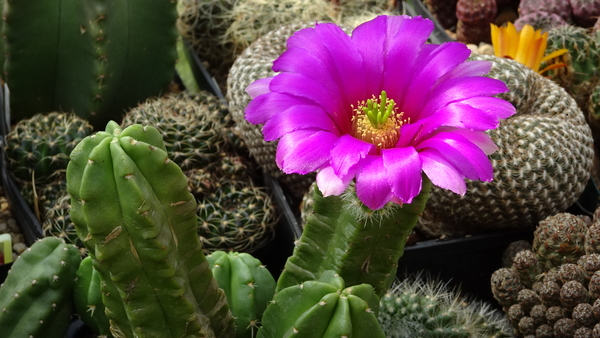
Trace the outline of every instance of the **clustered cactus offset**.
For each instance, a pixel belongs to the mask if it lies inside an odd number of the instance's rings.
[[[596,214],[593,220],[586,216],[577,216],[565,213],[560,213],[544,219],[535,230],[532,250],[525,249],[516,254],[510,267],[502,268],[494,272],[491,278],[491,283],[493,295],[507,314],[516,335],[522,337],[595,337],[600,334],[600,249],[598,244],[600,231],[600,220]]]

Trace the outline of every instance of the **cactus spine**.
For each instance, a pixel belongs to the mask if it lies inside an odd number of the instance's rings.
[[[52,237],[47,237],[35,243],[15,261],[5,281],[0,287],[0,334],[4,337],[37,337],[62,338],[66,333],[69,325],[72,312],[72,288],[74,283],[75,275],[81,260],[78,249],[60,239]]]
[[[282,337],[309,338],[331,337],[376,338],[381,338],[385,337],[377,319],[377,312],[379,299],[370,285],[362,284],[351,287],[344,288],[344,280],[332,271],[325,271],[317,281],[308,281],[285,289],[276,294],[273,301],[267,308],[263,317],[263,325],[258,333],[258,338],[278,338]]]
[[[105,131],[86,138],[73,150],[67,172],[68,190],[72,197],[71,215],[79,236],[89,250],[104,285],[103,298],[113,334],[118,337],[232,337],[234,333],[233,321],[223,291],[219,290],[202,250],[196,231],[195,199],[187,190],[187,181],[180,168],[168,159],[161,136],[157,129],[149,126],[133,125],[121,130],[116,122],[110,121]]]
[[[268,270],[263,266],[259,260],[246,253],[216,251],[207,256],[213,274],[218,282],[219,287],[224,290],[233,316],[235,320],[237,338],[254,338],[261,318],[269,302],[273,297],[276,284],[274,279]]]
[[[2,32],[5,38],[1,42],[5,79],[11,91],[11,102],[12,114],[17,120],[31,116],[36,113],[58,110],[71,111],[89,120],[95,128],[101,127],[112,119],[120,119],[125,109],[148,97],[159,94],[173,78],[176,55],[175,47],[177,32],[175,25],[177,17],[176,1],[160,0],[150,3],[140,0],[94,1],[43,1],[3,1],[4,7]]]

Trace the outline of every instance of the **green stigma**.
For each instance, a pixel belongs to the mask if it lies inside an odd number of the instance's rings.
[[[361,107],[363,111],[369,120],[371,124],[374,128],[379,129],[383,127],[395,108],[395,103],[393,99],[388,99],[385,91],[382,91],[378,100],[374,96],[372,99],[368,99],[365,104]]]

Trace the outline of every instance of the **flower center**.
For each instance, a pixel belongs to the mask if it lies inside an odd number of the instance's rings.
[[[379,98],[374,97],[366,101],[360,102],[357,108],[354,108],[354,115],[352,118],[354,137],[377,146],[378,150],[394,147],[398,140],[400,135],[400,127],[403,123],[401,119],[402,113],[397,113],[394,100],[387,98],[387,93],[383,90]]]

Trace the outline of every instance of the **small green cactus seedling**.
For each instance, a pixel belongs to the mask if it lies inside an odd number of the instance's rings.
[[[512,337],[512,331],[509,323],[501,312],[492,309],[490,304],[470,299],[459,294],[458,290],[452,290],[448,285],[430,278],[424,279],[417,275],[395,283],[388,293],[381,298],[379,314],[378,318],[388,338],[429,337],[490,337]]]
[[[273,276],[259,260],[246,253],[216,251],[207,256],[213,274],[217,280],[219,287],[225,291],[230,308],[235,320],[237,338],[251,338],[255,337],[263,313],[273,297],[276,285]]]
[[[15,261],[5,281],[0,287],[0,336],[5,337],[33,337],[64,338],[70,323],[73,310],[72,302],[73,298],[72,290],[77,270],[81,261],[79,250],[72,245],[68,245],[61,239],[53,237],[47,237],[36,242]]]
[[[258,338],[305,337],[315,338],[328,337],[381,338],[385,336],[377,320],[377,314],[379,299],[370,285],[362,284],[346,288],[343,279],[332,271],[327,271],[322,274],[320,279],[316,281],[307,281],[301,284],[285,288],[276,294],[273,301],[267,308],[263,316],[263,325],[258,333]]]

